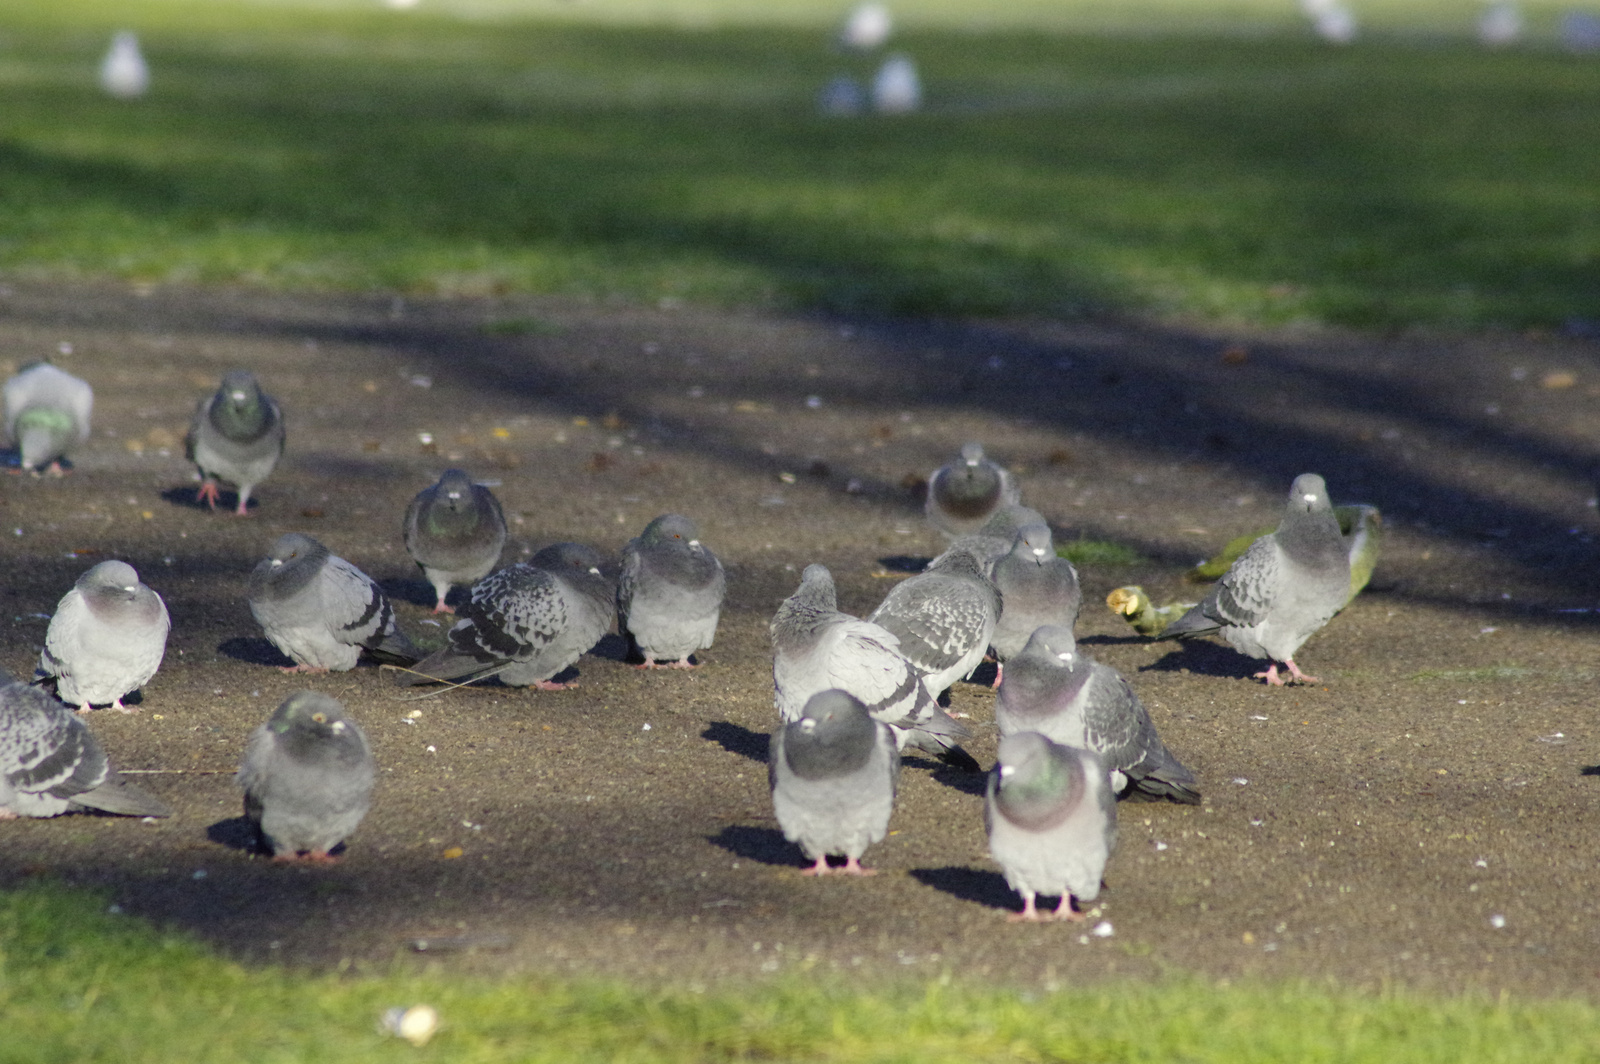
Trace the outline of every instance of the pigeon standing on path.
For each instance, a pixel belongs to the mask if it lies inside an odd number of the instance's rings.
[[[40,689],[0,677],[0,771],[0,820],[21,817],[51,817],[70,811],[90,809],[128,816],[168,817],[172,811],[154,797],[122,779],[110,765],[104,751],[83,720]]]
[[[244,791],[244,813],[254,824],[262,844],[273,851],[275,860],[325,862],[336,860],[329,854],[353,832],[369,809],[376,771],[374,758],[363,732],[347,715],[340,701],[316,691],[298,691],[283,702],[269,719],[251,734],[235,781]]]
[[[867,847],[885,838],[895,799],[901,759],[891,728],[872,719],[860,701],[842,690],[833,689],[811,696],[798,719],[772,732],[768,759],[769,781],[777,820],[787,840],[798,843],[815,864],[804,874],[821,875],[832,871],[856,875],[873,875],[858,862]],[[846,862],[840,870],[829,869],[828,854],[844,855]]]
[[[452,586],[469,587],[489,573],[499,561],[508,532],[501,506],[489,488],[472,482],[465,472],[450,468],[432,485],[414,497],[403,518],[403,534],[407,550],[437,594],[433,613],[455,613],[445,599]]]
[[[936,697],[959,679],[967,678],[983,659],[1002,611],[1001,595],[983,573],[977,559],[969,551],[952,549],[923,571],[894,586],[884,600],[865,620],[887,630],[898,639],[900,652],[923,674],[925,688]]]
[[[89,438],[94,392],[88,383],[47,362],[38,362],[28,366],[7,380],[4,386],[4,401],[7,436],[18,452],[21,469],[35,474],[43,470],[58,476],[63,472],[61,464],[75,448]]]
[[[930,523],[952,537],[976,533],[1002,506],[1020,503],[1020,489],[1009,472],[985,456],[982,445],[972,441],[964,446],[958,459],[934,472],[929,479],[925,512]]]
[[[1250,657],[1269,660],[1268,670],[1254,675],[1276,686],[1291,681],[1320,682],[1302,672],[1292,659],[1301,645],[1347,603],[1351,587],[1351,554],[1333,512],[1322,476],[1304,473],[1293,481],[1284,516],[1276,531],[1256,540],[1193,609],[1165,629],[1160,638],[1186,638],[1218,632],[1236,649]],[[1278,661],[1289,671],[1288,681],[1278,675]]]
[[[248,500],[253,489],[270,475],[285,449],[285,427],[277,402],[261,391],[255,376],[247,371],[234,371],[224,377],[217,392],[199,404],[186,437],[186,455],[203,477],[197,498],[214,510],[221,496],[216,482],[220,479],[235,484],[239,490],[235,515],[248,516]]]
[[[1004,736],[1000,741],[997,762],[989,776],[985,804],[985,821],[991,855],[1001,867],[1009,885],[1023,897],[1023,911],[1009,915],[1010,921],[1083,920],[1075,902],[1095,900],[1101,888],[1104,868],[1115,845],[1117,833],[1115,803],[1104,767],[1092,751],[1060,745],[1033,731]],[[1035,906],[1036,895],[1061,897],[1053,916],[1040,915]]]
[[[1001,736],[1037,731],[1055,742],[1094,751],[1103,761],[1115,792],[1136,792],[1148,798],[1164,798],[1184,804],[1197,804],[1200,798],[1195,777],[1164,745],[1142,703],[1119,672],[1078,652],[1071,629],[1046,625],[1033,634],[1023,651],[1007,665],[995,707],[995,717]]]
[[[410,664],[422,655],[397,627],[391,603],[376,583],[367,575],[307,534],[290,532],[279,538],[250,576],[248,597],[251,612],[269,640],[296,663],[284,672],[346,671],[353,668],[364,650],[385,661]]]
[[[120,712],[134,712],[122,704],[122,697],[142,687],[160,668],[170,627],[169,616],[160,595],[141,582],[135,569],[125,562],[112,560],[97,564],[82,575],[59,602],[48,627],[37,670],[39,679],[55,678],[58,697],[85,713],[95,705],[109,705]]]
[[[1035,630],[1045,624],[1073,629],[1080,611],[1081,593],[1077,571],[1068,559],[1057,556],[1048,525],[1036,524],[1020,530],[1010,551],[994,565],[991,577],[1003,600],[1003,609],[991,640],[997,661],[1003,663],[1020,653]],[[1004,676],[1002,667],[996,683]]]
[[[630,648],[644,658],[642,668],[656,668],[661,660],[670,663],[663,667],[686,669],[694,667],[689,658],[696,650],[712,647],[726,587],[726,577],[719,559],[699,541],[697,526],[688,518],[677,514],[665,514],[651,521],[638,538],[630,540],[623,549],[621,574],[617,590],[618,629],[629,639]]]

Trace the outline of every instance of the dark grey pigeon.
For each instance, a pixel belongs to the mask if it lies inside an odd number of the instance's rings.
[[[61,464],[75,448],[89,438],[94,393],[88,383],[46,362],[36,362],[24,368],[4,383],[4,400],[7,436],[18,452],[21,468],[34,474],[44,470],[54,475],[62,474]]]
[[[248,595],[251,612],[272,644],[297,663],[285,672],[347,671],[353,668],[364,651],[386,663],[411,664],[422,655],[396,625],[393,607],[377,583],[349,562],[333,554],[312,536],[292,532],[279,538],[251,574]]]
[[[376,771],[375,762],[364,733],[347,715],[340,701],[316,691],[298,691],[281,704],[270,719],[251,733],[235,782],[244,790],[244,814],[255,824],[262,846],[272,850],[275,860],[325,862],[335,860],[330,855],[356,828],[369,810]]]
[[[1003,663],[1020,653],[1035,629],[1047,624],[1073,629],[1080,611],[1081,595],[1077,571],[1068,559],[1057,556],[1048,525],[1036,524],[1020,530],[1010,551],[995,564],[991,576],[1003,599],[1003,609],[991,641],[997,660]]]
[[[1344,606],[1350,595],[1350,545],[1343,538],[1322,477],[1304,473],[1293,481],[1284,517],[1275,531],[1256,540],[1234,563],[1200,603],[1163,631],[1160,638],[1186,638],[1219,632],[1240,653],[1270,662],[1266,671],[1254,674],[1275,686],[1291,681],[1320,682],[1302,672],[1292,659],[1302,644]],[[1278,675],[1278,661],[1290,672],[1287,681]]]
[[[122,712],[134,712],[121,703],[122,697],[142,687],[155,675],[162,661],[170,626],[169,617],[161,597],[141,582],[133,566],[114,560],[99,563],[83,574],[59,602],[49,624],[35,679],[54,679],[60,699],[86,713],[94,705],[108,705]]]
[[[1035,732],[1019,732],[1001,738],[997,762],[989,776],[984,811],[991,855],[1001,867],[1009,885],[1022,896],[1024,909],[1007,917],[1012,921],[1063,919],[1075,921],[1085,919],[1075,902],[1095,900],[1102,886],[1104,869],[1117,838],[1115,802],[1104,766],[1093,751],[1061,745]],[[1052,915],[1043,915],[1034,907],[1037,895],[1060,897],[1059,905]]]
[[[509,686],[532,686],[542,690],[562,690],[577,683],[554,683],[550,680],[600,641],[613,622],[615,589],[601,571],[603,560],[593,549],[574,543],[559,543],[537,552],[530,560],[501,569],[478,582],[450,632],[448,645],[400,676],[403,685],[435,681],[470,682],[495,676]]]
[[[872,718],[893,727],[899,747],[915,746],[971,772],[982,769],[956,742],[970,733],[939,707],[913,664],[900,652],[898,639],[880,626],[837,611],[834,581],[826,567],[814,564],[804,570],[800,587],[781,605],[770,625],[774,649],[775,706],[784,722],[798,721],[810,696],[832,688],[840,688],[863,702]]]
[[[929,480],[925,512],[930,523],[952,537],[976,533],[1001,506],[1020,502],[1020,491],[1011,474],[1001,466],[986,458],[982,445],[972,441],[964,446],[958,459],[934,472]]]
[[[639,537],[629,541],[622,551],[622,569],[617,591],[618,628],[644,661],[644,667],[691,668],[690,656],[697,650],[712,647],[726,587],[725,571],[716,556],[700,542],[696,525],[684,515],[665,514],[650,522]]]
[[[279,407],[271,397],[262,392],[254,375],[242,370],[228,373],[215,393],[199,403],[186,438],[186,455],[203,476],[197,499],[215,509],[220,499],[218,479],[234,484],[238,488],[237,516],[247,516],[250,492],[271,474],[285,447],[285,427]]]
[[[111,767],[103,750],[84,722],[56,700],[40,689],[0,677],[0,788],[0,820],[21,817],[52,817],[69,811],[94,810],[130,816],[168,817],[172,812],[156,798],[122,779]]]
[[[446,596],[453,586],[469,587],[489,573],[499,561],[508,534],[501,506],[488,487],[473,483],[466,473],[457,469],[446,470],[437,483],[421,491],[410,503],[402,521],[405,547],[437,594],[433,613],[454,613],[454,609],[446,604]]]
[[[969,551],[952,549],[922,572],[895,585],[866,621],[879,625],[897,638],[900,652],[923,674],[925,688],[936,697],[957,680],[966,678],[983,659],[1002,609],[1001,597]]]
[[[929,564],[936,564],[953,551],[964,550],[976,556],[985,574],[991,576],[995,565],[1012,550],[1017,536],[1023,529],[1039,526],[1048,528],[1047,521],[1036,511],[1022,505],[1008,505],[1000,508],[977,532],[956,538],[946,551]]]
[[[856,875],[873,875],[858,862],[866,847],[884,839],[894,804],[901,761],[898,746],[889,726],[873,720],[860,700],[837,688],[811,696],[798,719],[772,732],[768,756],[769,780],[777,820],[789,842],[796,842],[815,864],[804,874],[817,876],[831,871]],[[845,856],[844,867],[831,870],[826,857],[831,854]]]
[[[1025,732],[1039,732],[1057,743],[1092,750],[1103,760],[1116,792],[1197,805],[1200,797],[1195,776],[1172,755],[1161,741],[1145,707],[1118,671],[1093,660],[1078,650],[1071,629],[1046,625],[1035,632],[1021,653],[1007,664],[995,707],[995,720],[1002,736]]]

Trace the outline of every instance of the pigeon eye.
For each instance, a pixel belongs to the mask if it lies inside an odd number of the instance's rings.
[[[314,714],[313,714],[311,719],[316,723],[321,724],[326,722],[326,714],[319,712]]]

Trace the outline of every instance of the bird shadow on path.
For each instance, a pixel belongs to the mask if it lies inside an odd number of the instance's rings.
[[[223,641],[217,645],[217,652],[226,657],[249,664],[280,667],[293,666],[294,662],[277,650],[270,641],[262,637],[233,637]]]
[[[707,836],[707,841],[741,858],[777,867],[809,867],[810,862],[804,861],[798,847],[788,842],[779,829],[736,825],[729,825],[715,835]]]
[[[1249,678],[1266,667],[1266,663],[1248,657],[1229,647],[1210,642],[1195,641],[1181,644],[1155,661],[1140,668],[1139,672],[1187,672],[1192,674],[1230,678]]]
[[[181,486],[162,490],[159,495],[166,503],[180,508],[201,511],[225,511],[231,516],[238,503],[238,492],[224,492],[214,508],[200,500],[198,488],[191,486]],[[258,500],[252,499],[247,506],[247,511],[252,512],[261,505]]]
[[[767,764],[770,739],[768,734],[755,731],[729,721],[713,721],[701,734],[702,738],[715,742],[726,750],[762,764]]]
[[[911,869],[909,875],[925,885],[963,900],[974,902],[992,908],[1008,911],[1019,911],[1016,893],[1009,888],[1003,876],[996,872],[960,866],[948,866],[940,868]]]
[[[212,842],[232,850],[253,854],[265,852],[261,849],[259,837],[254,824],[248,817],[238,816],[213,823],[207,827],[207,838]]]
[[[939,761],[917,757],[906,757],[902,755],[903,768],[928,769],[933,780],[939,783],[967,794],[982,797],[986,792],[988,774],[981,772],[975,772],[949,765]]]

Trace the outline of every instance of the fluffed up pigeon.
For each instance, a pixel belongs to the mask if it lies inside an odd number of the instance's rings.
[[[1302,473],[1292,484],[1285,514],[1277,530],[1254,541],[1198,605],[1163,631],[1162,638],[1185,638],[1219,632],[1240,653],[1270,662],[1267,671],[1255,675],[1273,685],[1282,685],[1277,663],[1284,662],[1292,680],[1319,682],[1301,671],[1292,658],[1301,645],[1347,603],[1351,586],[1350,547],[1341,535],[1322,476]]]
[[[1035,630],[1045,624],[1073,629],[1080,611],[1081,595],[1077,571],[1068,559],[1057,555],[1048,525],[1036,524],[1020,530],[1010,552],[995,564],[990,576],[1003,598],[1003,609],[992,638],[996,659],[1003,663],[1020,653]]]
[[[898,639],[900,652],[923,674],[925,688],[936,697],[957,680],[968,677],[984,657],[1002,610],[1002,600],[994,585],[985,577],[976,558],[968,550],[952,549],[923,571],[894,586],[884,600],[865,620],[887,630]]]
[[[466,473],[457,469],[446,470],[437,483],[421,491],[410,503],[402,521],[405,546],[437,594],[433,613],[454,613],[454,609],[446,604],[446,597],[452,586],[469,587],[489,573],[499,561],[508,532],[500,504],[488,487],[473,483]]]
[[[977,533],[1001,506],[1020,503],[1020,489],[1009,472],[985,456],[982,445],[972,441],[963,447],[959,459],[935,471],[929,479],[925,512],[930,523],[952,537]]]
[[[1035,632],[1022,652],[1007,665],[995,707],[995,717],[1001,736],[1036,731],[1056,742],[1094,751],[1102,760],[1116,792],[1197,805],[1200,797],[1194,775],[1171,754],[1159,737],[1145,707],[1119,672],[1079,652],[1070,629],[1045,625]]]
[[[279,538],[250,576],[248,596],[251,612],[269,640],[297,664],[283,669],[287,672],[347,671],[353,668],[364,651],[387,663],[412,664],[422,655],[396,625],[393,606],[373,579],[307,534],[289,533]]]
[[[169,615],[160,596],[141,582],[133,566],[115,560],[99,563],[84,573],[60,600],[48,626],[35,677],[42,683],[54,678],[58,695],[63,701],[86,713],[95,705],[108,705],[122,712],[134,712],[122,704],[122,697],[142,687],[160,668],[170,627]]]
[[[238,486],[237,516],[247,516],[250,492],[271,474],[285,447],[285,428],[280,409],[272,398],[261,391],[255,376],[247,371],[234,371],[224,377],[217,392],[199,403],[186,438],[186,455],[203,477],[197,498],[215,509],[221,496],[216,482],[220,479]]]
[[[839,687],[862,702],[872,717],[892,727],[899,747],[913,745],[968,771],[982,771],[976,761],[956,743],[969,732],[939,707],[913,664],[900,652],[898,639],[880,626],[837,611],[835,586],[830,571],[815,563],[804,570],[800,587],[780,606],[770,625],[774,651],[775,704],[783,722],[798,720],[812,694]]]
[[[335,860],[331,854],[356,828],[369,810],[376,772],[375,761],[363,731],[347,716],[343,704],[328,695],[310,690],[293,693],[250,737],[235,781],[244,790],[244,812],[255,826],[263,848],[271,849],[275,860],[325,862]]]
[[[988,778],[984,816],[991,855],[1001,867],[1008,884],[1023,897],[1023,911],[1009,915],[1008,920],[1085,919],[1075,903],[1094,901],[1101,889],[1105,866],[1115,845],[1117,834],[1115,803],[1105,769],[1093,751],[1061,745],[1035,732],[1019,732],[1000,739],[997,762]],[[1037,895],[1061,897],[1053,916],[1041,915],[1034,905]]]
[[[95,810],[127,816],[170,817],[172,811],[154,797],[126,781],[112,769],[103,750],[84,722],[59,702],[37,688],[5,679],[0,686],[0,819],[27,817],[52,817],[68,811]]]
[[[690,656],[697,650],[712,647],[726,587],[726,577],[719,559],[699,540],[697,527],[688,517],[668,513],[652,520],[639,537],[629,541],[623,549],[621,574],[617,590],[618,629],[644,661],[641,667],[654,668],[663,660],[672,668],[691,668]]]
[[[89,438],[94,393],[88,383],[47,362],[37,362],[26,367],[5,382],[4,399],[7,435],[18,453],[21,469],[35,473],[44,470],[55,476],[62,473],[61,464],[77,446]]]
[[[502,569],[478,582],[448,636],[448,645],[399,676],[402,685],[441,681],[467,683],[496,676],[508,686],[532,686],[541,690],[561,690],[577,684],[550,681],[603,638],[615,615],[613,586],[600,570],[604,560],[591,548],[575,543],[560,543],[542,549],[526,561]]]
[[[867,847],[885,838],[895,799],[901,759],[891,728],[871,718],[862,702],[842,690],[832,689],[811,696],[798,719],[772,732],[768,757],[769,780],[776,816],[786,839],[799,844],[806,855],[816,863],[804,874],[819,875],[832,871],[857,875],[873,875],[858,862]],[[844,867],[831,870],[827,859],[830,854],[845,856]]]

